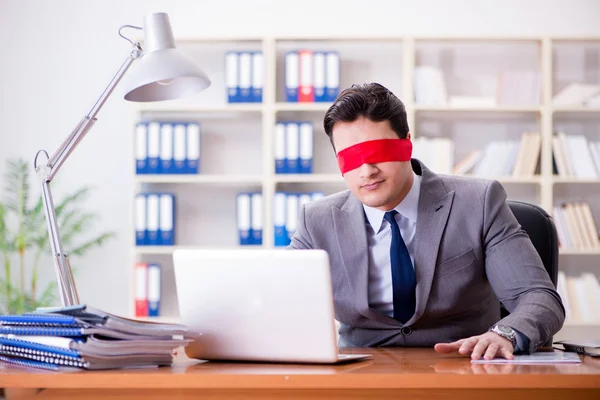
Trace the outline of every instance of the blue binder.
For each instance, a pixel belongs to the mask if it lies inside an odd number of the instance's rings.
[[[225,66],[227,98],[228,103],[239,103],[239,53],[232,51],[226,53],[225,58]]]
[[[158,173],[162,174],[172,174],[174,169],[173,162],[174,124],[167,122],[162,122],[160,130],[160,160]]]
[[[286,135],[285,137],[286,145],[285,172],[291,174],[295,174],[300,172],[299,161],[299,124],[296,122],[286,122]]]
[[[283,122],[277,122],[275,128],[274,140],[275,142],[275,149],[274,153],[275,161],[275,174],[281,174],[286,173],[286,124]]]
[[[175,239],[175,196],[170,193],[159,193],[159,232],[158,245],[163,245],[170,246],[174,245]]]
[[[159,174],[160,147],[160,122],[152,121],[148,123],[148,149],[147,174]]]
[[[238,235],[239,245],[247,245],[251,244],[251,239],[252,235],[251,228],[251,200],[250,193],[244,192],[239,192],[236,199],[237,207],[236,216]]]
[[[273,208],[274,218],[274,246],[279,247],[283,246],[287,246],[289,242],[288,236],[286,230],[286,193],[282,192],[276,192],[274,196]]]
[[[148,168],[147,164],[148,158],[148,139],[147,124],[144,122],[140,122],[136,124],[136,134],[135,138],[136,154],[136,174],[146,174]]]
[[[147,290],[148,308],[148,316],[155,317],[160,316],[161,290],[161,268],[160,264],[156,263],[148,263],[148,276],[147,280],[148,286]]]
[[[262,245],[263,220],[262,205],[262,193],[251,193],[251,240],[250,244],[255,245]]]
[[[239,102],[246,103],[252,102],[252,54],[251,52],[241,52],[239,55]]]
[[[147,236],[146,245],[159,245],[159,220],[160,216],[159,205],[159,193],[146,193],[146,216],[147,214],[146,222],[147,220],[146,228]]]
[[[252,52],[252,71],[251,94],[251,102],[262,103],[263,99],[264,73],[265,75],[264,64],[264,57],[262,52]]]
[[[313,73],[314,83],[314,98],[315,102],[327,102],[328,100],[326,89],[326,53],[321,51],[315,51],[313,55],[313,61],[314,69]]]
[[[327,70],[326,77],[326,93],[327,101],[332,102],[336,99],[339,93],[340,81],[340,55],[336,52],[328,52],[326,55],[326,66]]]
[[[200,124],[196,122],[187,123],[186,136],[186,162],[185,173],[190,174],[198,174],[199,172],[200,159],[201,149],[201,143]]]
[[[145,194],[138,194],[135,198],[135,224],[136,246],[142,246],[147,244],[147,200]]]
[[[301,122],[299,129],[299,143],[298,172],[304,174],[308,174],[312,173],[313,159],[314,146],[313,144],[314,140],[313,127],[311,122]]]
[[[173,158],[174,156],[173,165],[173,174],[183,174],[186,172],[187,164],[187,124],[183,123],[176,123],[174,129],[174,141]]]
[[[298,98],[299,82],[300,74],[299,70],[300,66],[299,61],[299,55],[297,51],[292,51],[285,53],[285,77],[286,99],[287,102],[298,102]]]

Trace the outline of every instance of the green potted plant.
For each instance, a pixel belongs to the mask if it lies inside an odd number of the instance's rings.
[[[3,266],[0,278],[0,313],[15,314],[31,311],[38,307],[55,305],[58,297],[56,281],[39,288],[38,271],[42,256],[51,254],[49,239],[41,194],[30,207],[31,192],[29,182],[31,165],[22,160],[8,160],[5,190],[0,201],[0,256]],[[73,259],[84,254],[91,249],[102,245],[116,235],[112,232],[103,232],[90,238],[85,236],[99,216],[84,210],[83,203],[92,189],[84,186],[54,203],[64,249],[68,252],[75,273]]]

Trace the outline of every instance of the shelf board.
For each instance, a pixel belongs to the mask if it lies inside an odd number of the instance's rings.
[[[326,112],[332,104],[328,102],[326,103],[290,103],[280,102],[275,104],[275,111],[296,111],[301,112],[303,111],[308,112],[312,112],[316,111],[321,112]]]
[[[553,183],[566,184],[600,184],[600,179],[582,179],[566,177],[559,177],[553,176],[552,181]]]
[[[263,245],[248,245],[240,246],[242,245],[220,246],[208,246],[203,246],[135,246],[135,253],[139,255],[158,255],[162,254],[167,255],[172,254],[175,250],[179,250],[183,249],[187,250],[208,249],[220,249],[224,250],[243,249],[254,249],[263,248]]]
[[[161,102],[152,102],[148,103],[140,103],[139,108],[140,112],[192,112],[215,113],[242,112],[262,112],[264,108],[263,103],[242,103],[238,104],[234,103],[230,104],[212,105],[176,104],[164,104]]]
[[[277,174],[275,177],[275,183],[344,183],[343,177],[339,174]]]
[[[489,107],[456,107],[444,105],[438,106],[415,105],[414,109],[418,112],[450,112],[454,111],[467,112],[480,112],[503,113],[540,113],[542,108],[538,106],[530,107],[507,107],[503,106]]]
[[[592,255],[592,256],[596,255],[600,255],[600,248],[598,249],[588,249],[568,248],[559,248],[559,254],[562,255]]]
[[[564,106],[560,107],[556,107],[552,108],[553,113],[600,113],[600,107],[595,107],[575,106]]]
[[[172,175],[166,174],[157,174],[155,175],[136,175],[135,179],[136,183],[183,183],[206,184],[262,184],[262,175],[235,175],[219,174],[213,175],[191,174]]]

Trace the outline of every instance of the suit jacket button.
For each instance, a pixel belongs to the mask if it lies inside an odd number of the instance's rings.
[[[400,329],[402,334],[407,336],[411,334],[412,333],[412,329],[409,327],[404,327]]]

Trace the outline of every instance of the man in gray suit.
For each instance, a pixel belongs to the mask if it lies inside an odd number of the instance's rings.
[[[340,346],[433,346],[437,351],[470,354],[472,359],[501,357],[511,359],[514,352],[534,352],[561,328],[565,317],[563,305],[534,247],[508,207],[505,190],[498,182],[435,174],[419,161],[411,158],[412,148],[404,105],[394,94],[378,83],[353,86],[343,91],[325,115],[324,126],[332,144],[343,176],[349,189],[308,204],[301,210],[298,225],[289,247],[296,249],[325,249],[330,258],[336,320],[340,322]],[[500,301],[511,314],[500,319]]]

